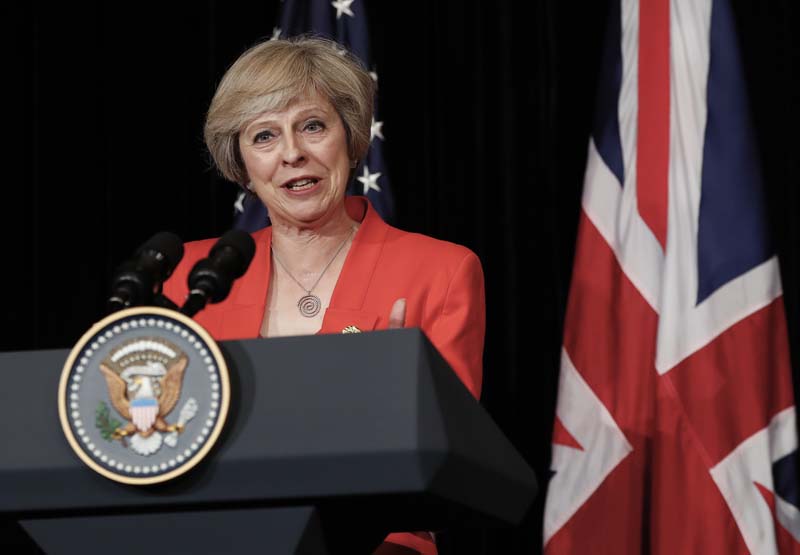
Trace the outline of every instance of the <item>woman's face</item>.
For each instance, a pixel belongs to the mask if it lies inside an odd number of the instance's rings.
[[[239,148],[253,191],[267,207],[273,222],[306,228],[325,222],[338,210],[344,210],[344,196],[350,169],[346,132],[340,117],[327,99],[316,94],[299,100],[282,110],[264,112],[239,134]]]

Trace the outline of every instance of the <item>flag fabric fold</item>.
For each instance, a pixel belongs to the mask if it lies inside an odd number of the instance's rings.
[[[283,0],[279,26],[273,29],[271,35],[273,39],[290,37],[303,34],[310,34],[327,37],[337,42],[362,61],[374,80],[378,83],[378,75],[370,56],[368,25],[365,2],[361,0]],[[383,152],[384,134],[376,100],[375,113],[371,129],[371,144],[366,157],[355,170],[347,193],[366,196],[372,205],[385,221],[392,223],[394,218],[394,204]],[[259,199],[242,191],[234,203],[234,228],[252,232],[270,224],[266,209]]]
[[[601,70],[595,126],[590,140],[575,257],[565,324],[551,468],[544,518],[545,553],[696,553],[755,554],[800,553],[800,515],[797,482],[797,432],[786,326],[777,257],[768,237],[762,179],[731,7],[728,0],[616,0],[612,5]]]

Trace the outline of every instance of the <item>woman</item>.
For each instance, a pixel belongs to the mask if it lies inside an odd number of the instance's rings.
[[[272,225],[253,234],[257,247],[253,262],[223,303],[209,306],[195,317],[217,340],[323,333],[346,333],[404,326],[421,328],[476,398],[480,395],[485,318],[483,276],[479,259],[465,247],[392,228],[383,222],[365,198],[345,196],[348,181],[369,147],[375,85],[366,70],[337,44],[322,38],[265,41],[244,53],[226,73],[213,98],[206,121],[205,140],[217,167],[227,179],[237,182],[259,198],[268,209]],[[184,258],[165,287],[166,296],[182,301],[187,295],[187,274],[196,261],[206,256],[215,240],[187,243]],[[435,546],[428,534],[391,534],[378,553],[435,553]]]

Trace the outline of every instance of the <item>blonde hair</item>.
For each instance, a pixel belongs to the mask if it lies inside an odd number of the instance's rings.
[[[375,88],[375,84],[361,62],[335,41],[313,36],[301,36],[285,40],[268,40],[255,45],[242,54],[227,71],[219,85],[211,102],[205,123],[204,138],[214,163],[225,178],[243,185],[247,183],[248,178],[239,150],[239,133],[250,123],[266,111],[281,110],[298,100],[316,93],[327,99],[341,118],[346,132],[349,158],[354,161],[362,160],[369,147]]]

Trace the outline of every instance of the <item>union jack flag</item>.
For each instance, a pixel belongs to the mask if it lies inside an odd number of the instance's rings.
[[[306,33],[325,36],[336,41],[361,60],[370,71],[372,77],[377,83],[378,75],[371,63],[366,8],[364,0],[284,0],[280,20],[280,27],[273,28],[272,39],[285,38]],[[375,113],[371,128],[371,144],[365,160],[361,161],[348,188],[348,194],[364,195],[369,198],[372,205],[385,221],[392,223],[394,218],[393,198],[384,160],[382,144],[384,140],[383,123],[380,119],[376,100]],[[266,209],[259,199],[241,192],[235,203],[234,227],[251,232],[270,224]]]
[[[732,13],[728,0],[615,0],[602,65],[595,124],[590,143],[575,258],[563,342],[557,412],[553,436],[552,475],[547,492],[543,539],[546,554],[578,553],[753,554],[800,553],[800,518],[797,483],[797,432],[785,318],[777,257],[768,237],[762,181]]]

